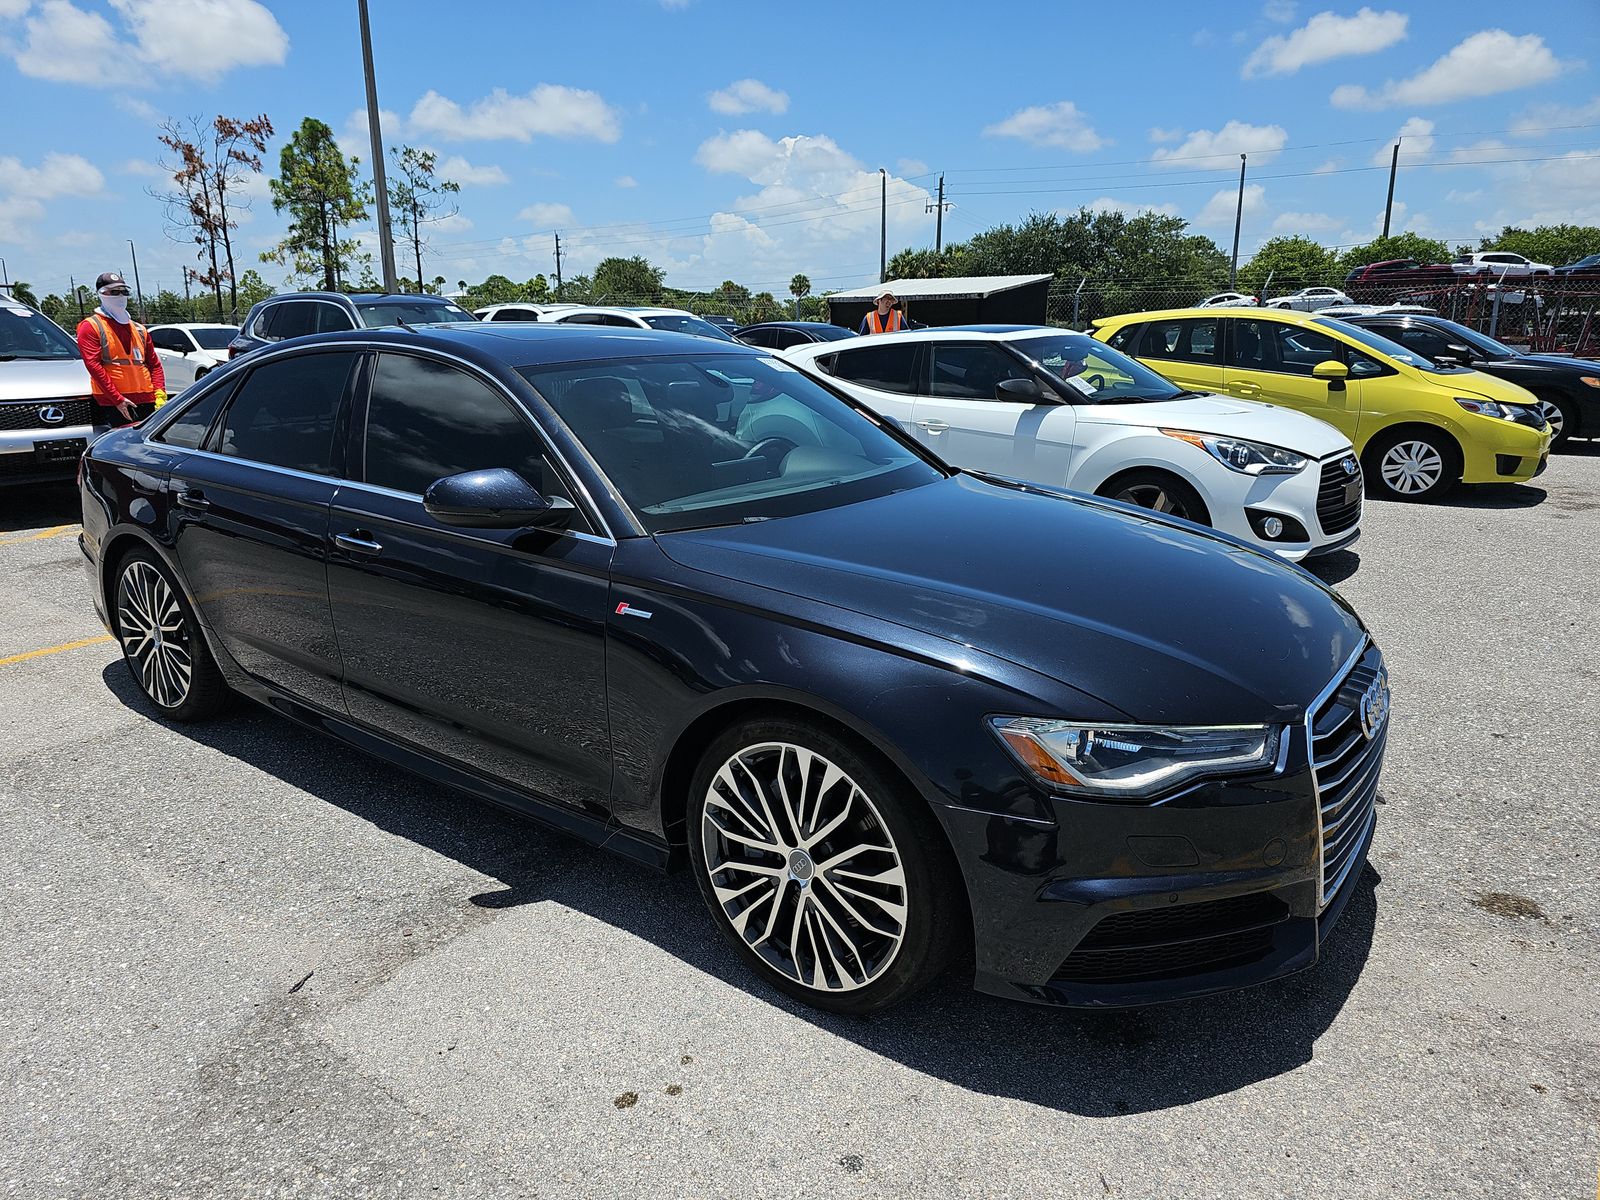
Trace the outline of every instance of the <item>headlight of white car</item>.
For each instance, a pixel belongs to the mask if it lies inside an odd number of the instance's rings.
[[[1252,475],[1275,474],[1294,474],[1304,469],[1309,461],[1307,457],[1282,447],[1241,439],[1174,429],[1162,428],[1160,433],[1187,442],[1204,450],[1218,461],[1233,470]]]
[[[1243,774],[1268,769],[1277,761],[1281,727],[1266,725],[1218,726],[1182,726],[1092,725],[1040,717],[992,717],[989,723],[1004,744],[1032,775],[1055,790],[1103,799],[1141,801],[1205,777]]]

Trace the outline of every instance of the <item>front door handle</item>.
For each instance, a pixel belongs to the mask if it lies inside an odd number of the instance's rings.
[[[920,427],[932,434],[938,434],[945,431],[950,427],[947,423],[937,420],[932,420],[928,421],[922,421],[917,423]]]
[[[351,533],[335,535],[333,539],[338,546],[354,553],[366,555],[376,555],[382,552],[382,545],[370,537],[365,530],[356,530]]]
[[[1261,390],[1261,386],[1253,383],[1240,382],[1229,385],[1230,389],[1236,394],[1242,396],[1251,396],[1258,395]]]
[[[177,493],[175,498],[178,505],[187,510],[197,513],[203,513],[209,510],[212,503],[204,497],[203,493],[197,490],[190,490]]]

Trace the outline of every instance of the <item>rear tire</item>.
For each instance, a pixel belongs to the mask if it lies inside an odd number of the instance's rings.
[[[804,720],[772,717],[741,722],[720,735],[707,749],[692,779],[688,815],[688,842],[694,874],[716,925],[755,974],[790,997],[834,1013],[863,1014],[889,1007],[924,987],[942,971],[963,939],[962,880],[928,806],[892,770],[833,733]]]
[[[111,595],[111,608],[114,631],[133,679],[147,699],[164,716],[179,722],[199,721],[224,710],[231,696],[189,605],[171,572],[150,551],[135,547],[119,562]]]
[[[1139,469],[1116,476],[1101,487],[1099,495],[1208,526],[1212,524],[1207,507],[1198,491],[1186,481],[1168,472],[1155,469]]]
[[[1374,439],[1363,456],[1363,467],[1371,495],[1384,499],[1417,502],[1438,500],[1459,482],[1461,472],[1460,453],[1454,442],[1446,435],[1429,429],[1410,428],[1391,431]]]

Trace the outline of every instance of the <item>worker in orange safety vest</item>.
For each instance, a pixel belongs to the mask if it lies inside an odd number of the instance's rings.
[[[876,308],[868,311],[861,324],[859,332],[863,335],[900,331],[909,328],[906,318],[896,306],[897,300],[893,293],[886,288],[876,297]]]
[[[91,378],[91,388],[96,405],[96,424],[117,426],[136,423],[148,416],[167,399],[163,369],[147,330],[131,318],[128,309],[129,288],[120,274],[106,271],[95,280],[101,306],[78,324],[76,337],[79,351]]]

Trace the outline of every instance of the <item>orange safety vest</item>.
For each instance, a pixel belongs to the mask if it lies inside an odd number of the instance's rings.
[[[873,334],[899,331],[905,328],[905,320],[900,310],[891,308],[888,318],[881,318],[875,306],[868,313],[869,332]]]
[[[150,344],[148,332],[136,322],[129,322],[129,339],[126,343],[114,330],[115,324],[95,313],[86,318],[94,324],[100,339],[100,360],[119,392],[125,397],[151,396],[155,389],[152,375],[149,368]],[[98,381],[91,376],[92,391],[95,396],[108,395]]]

